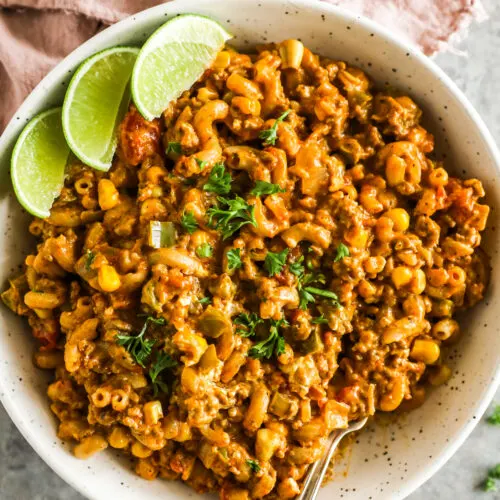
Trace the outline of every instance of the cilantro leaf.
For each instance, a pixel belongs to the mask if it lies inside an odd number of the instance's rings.
[[[500,479],[500,464],[497,464],[496,466],[488,471],[488,475],[483,484],[483,490],[488,492],[492,492],[497,491],[496,480]]]
[[[243,337],[251,337],[255,335],[255,330],[258,325],[264,322],[256,313],[252,313],[248,314],[246,313],[242,313],[234,319],[234,324],[239,325],[236,329],[237,334]]]
[[[253,472],[259,472],[261,468],[257,461],[251,459],[247,459],[246,462],[247,464]]]
[[[312,319],[311,323],[314,324],[328,324],[328,320],[325,318],[323,314],[320,315],[320,316],[313,319]]]
[[[492,425],[500,425],[500,405],[496,405],[494,409],[492,414],[487,418],[487,422]]]
[[[264,267],[265,269],[271,277],[275,275],[280,273],[285,265],[289,251],[288,247],[281,252],[275,253],[269,251],[265,258]]]
[[[220,163],[216,163],[212,169],[208,177],[208,180],[203,187],[204,191],[211,192],[221,195],[228,194],[231,190],[231,185],[232,179],[230,173],[226,172],[224,164]]]
[[[250,357],[259,359],[264,358],[268,359],[271,358],[274,352],[278,356],[285,352],[285,343],[284,339],[279,332],[279,328],[290,324],[283,317],[279,320],[271,320],[271,324],[268,338],[255,344],[251,348],[248,353]]]
[[[350,255],[350,253],[349,249],[345,244],[341,243],[337,246],[336,252],[336,256],[333,262],[337,262]]]
[[[189,211],[190,212],[184,212],[181,218],[181,225],[185,231],[189,233],[189,234],[193,234],[198,228],[198,224],[194,216],[193,212]]]
[[[281,115],[276,120],[272,126],[268,129],[262,130],[259,134],[259,138],[264,140],[264,145],[274,145],[277,139],[277,130],[278,124],[284,120],[292,110],[287,110]]]
[[[486,492],[496,492],[497,490],[496,483],[494,479],[492,477],[488,476],[485,480],[483,484],[483,490]]]
[[[211,297],[204,297],[198,301],[201,305],[207,305],[211,304],[212,300]]]
[[[126,349],[132,356],[136,362],[138,364],[143,367],[146,360],[150,355],[153,347],[156,342],[154,339],[148,339],[144,338],[149,322],[160,325],[165,325],[166,322],[164,318],[147,317],[147,318],[139,334],[129,336],[120,334],[115,337],[118,344],[126,348]]]
[[[251,224],[257,228],[257,223],[254,214],[254,207],[249,205],[245,200],[237,196],[233,199],[218,197],[217,199],[221,205],[209,209],[207,213],[209,217],[209,223],[212,227],[215,221],[215,229],[222,232],[224,241],[230,237],[246,224]]]
[[[93,251],[89,250],[86,251],[85,269],[88,271],[92,270],[91,269],[91,267],[96,257],[95,253]]]
[[[230,250],[226,253],[228,265],[228,270],[232,270],[241,268],[243,263],[242,263],[240,254],[241,250],[238,248],[234,248]]]
[[[195,159],[200,169],[201,170],[202,170],[206,167],[207,163],[207,161],[201,160],[200,159],[195,157]]]
[[[268,195],[279,193],[283,193],[286,192],[286,189],[280,187],[279,185],[271,183],[265,181],[257,180],[254,188],[249,193],[255,196]]]
[[[203,244],[198,246],[196,249],[196,255],[201,258],[209,258],[211,257],[213,253],[213,249],[211,245],[207,243],[203,243]]]
[[[182,148],[180,143],[178,142],[168,142],[168,144],[166,150],[166,154],[168,155],[169,153],[182,154]]]
[[[304,258],[302,255],[297,261],[289,265],[289,269],[291,273],[300,278],[304,273],[305,269],[303,264]]]
[[[167,353],[162,352],[158,352],[155,360],[152,364],[149,370],[149,374],[151,381],[153,384],[154,396],[156,397],[160,389],[164,392],[168,392],[168,386],[162,381],[158,379],[159,376],[164,369],[172,368],[178,365],[177,361],[176,361]]]

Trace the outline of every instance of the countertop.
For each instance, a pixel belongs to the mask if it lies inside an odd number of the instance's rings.
[[[466,94],[485,121],[496,140],[500,140],[500,2],[496,0],[482,0],[491,18],[487,22],[472,27],[469,36],[459,47],[468,55],[462,56],[448,53],[437,56],[435,60]],[[408,500],[500,500],[500,493],[484,493],[479,487],[488,469],[500,462],[500,428],[489,426],[483,418],[466,442],[448,463],[430,480],[410,496]],[[85,500],[51,471],[47,465],[40,459],[23,438],[0,405],[0,500]],[[494,399],[500,404],[500,390]]]

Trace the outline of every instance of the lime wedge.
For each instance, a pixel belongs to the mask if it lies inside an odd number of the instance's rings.
[[[132,47],[115,47],[103,51],[91,57],[80,66],[72,78],[66,93],[62,110],[62,118],[64,134],[69,145],[74,154],[84,163],[96,169],[105,171],[110,168],[118,139],[118,127],[126,112],[130,98],[129,82],[139,49]]]
[[[221,48],[232,36],[216,22],[206,17],[195,15],[180,15],[168,21],[152,34],[142,48],[135,64],[131,82],[133,100],[139,111],[147,120],[151,120],[161,115],[171,101],[178,98],[183,91],[189,89],[201,76],[214,59]]]
[[[30,213],[44,219],[50,215],[50,209],[55,198],[59,195],[64,182],[64,176],[65,168],[70,151],[63,133],[61,119],[61,107],[42,112],[29,122],[22,132],[14,148],[11,161],[11,177],[15,193],[22,206]]]

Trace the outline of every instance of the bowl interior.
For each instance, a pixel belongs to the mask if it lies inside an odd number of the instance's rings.
[[[27,235],[28,217],[16,202],[8,178],[8,166],[12,145],[25,123],[39,111],[61,103],[65,87],[76,66],[87,57],[105,48],[117,45],[140,43],[168,17],[183,12],[196,12],[217,19],[235,35],[233,43],[240,48],[247,49],[258,43],[299,37],[311,50],[326,56],[345,60],[366,70],[379,87],[391,85],[409,93],[424,110],[426,123],[435,134],[440,154],[445,157],[446,167],[456,174],[480,179],[484,184],[492,211],[485,241],[487,250],[492,258],[493,272],[488,298],[462,319],[463,335],[448,357],[455,374],[448,383],[433,392],[424,406],[407,416],[381,426],[372,426],[357,438],[358,442],[347,454],[347,463],[338,469],[336,481],[330,483],[320,492],[319,499],[340,498],[367,500],[385,498],[404,498],[440,467],[464,440],[486,407],[497,385],[500,347],[500,326],[497,317],[500,299],[496,283],[500,278],[498,251],[499,232],[494,229],[500,196],[497,153],[489,135],[475,113],[445,76],[421,55],[387,36],[380,28],[350,14],[319,2],[268,0],[258,3],[253,0],[185,0],[156,7],[113,26],[79,48],[60,64],[37,88],[24,103],[0,139],[0,209],[1,251],[0,280],[3,285],[16,272],[34,242]],[[49,410],[45,394],[48,378],[32,366],[33,343],[26,323],[0,307],[0,336],[2,348],[0,363],[0,395],[10,415],[33,447],[62,477],[90,499],[123,499],[188,498],[196,494],[178,483],[161,481],[147,482],[135,476],[128,463],[108,452],[85,462],[77,460],[57,438],[55,420]]]

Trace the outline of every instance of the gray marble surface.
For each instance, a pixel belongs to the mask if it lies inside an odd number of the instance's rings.
[[[450,54],[439,55],[435,60],[460,87],[470,99],[485,121],[498,142],[500,138],[500,0],[482,0],[491,19],[480,25],[473,26],[469,37],[461,44],[461,48],[467,53],[467,57]],[[449,462],[430,480],[409,497],[410,500],[462,500],[477,499],[500,500],[500,493],[483,493],[479,487],[488,468],[500,462],[500,427],[492,427],[482,420],[466,442]],[[0,500],[85,500],[81,496],[54,474],[35,453],[20,434],[0,404]],[[500,390],[496,396],[496,401],[500,404]]]

